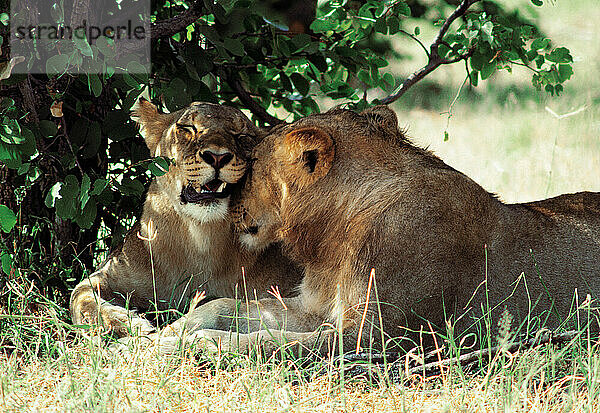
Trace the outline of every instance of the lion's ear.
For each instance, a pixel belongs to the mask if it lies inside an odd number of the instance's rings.
[[[311,184],[328,173],[332,165],[335,152],[334,142],[330,135],[321,129],[313,127],[307,127],[292,131],[285,136],[283,143],[284,149],[289,157],[289,161],[294,177],[295,182],[301,185]]]
[[[144,139],[152,155],[154,155],[159,142],[163,135],[163,132],[170,126],[173,121],[173,115],[159,112],[154,104],[143,98],[140,98],[136,103],[132,109],[131,117],[140,127],[140,132]]]
[[[396,115],[394,111],[387,106],[383,105],[379,105],[365,110],[360,113],[374,126],[390,134],[395,135],[398,133],[398,120]]]

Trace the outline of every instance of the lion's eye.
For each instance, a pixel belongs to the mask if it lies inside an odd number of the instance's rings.
[[[193,125],[178,124],[180,123],[176,124],[176,125],[179,129],[184,130],[190,133],[195,134],[197,131],[196,127]]]

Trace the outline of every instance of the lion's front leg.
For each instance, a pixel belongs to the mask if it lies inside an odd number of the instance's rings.
[[[149,334],[155,331],[154,326],[147,320],[143,318],[136,313],[125,308],[111,303],[108,300],[110,295],[103,286],[99,276],[92,276],[76,286],[71,295],[70,308],[73,323],[77,325],[102,325],[106,328],[111,330],[117,337],[122,337],[130,335],[144,335]]]
[[[206,329],[196,331],[189,333],[185,332],[181,337],[152,335],[153,339],[151,344],[144,349],[157,352],[164,355],[177,354],[183,351],[204,352],[219,354],[231,352],[242,354],[247,354],[253,352],[271,355],[279,352],[297,355],[322,354],[335,349],[335,331],[329,328],[322,328],[308,332],[294,332],[282,330],[271,330],[267,329],[248,333],[238,333],[230,331]],[[119,340],[121,345],[131,342],[130,337]]]
[[[163,331],[163,335],[181,336],[184,332],[191,334],[200,330],[220,330],[246,334],[263,330],[276,330],[300,332],[307,332],[314,331],[320,327],[323,319],[305,311],[298,297],[280,300],[272,299],[250,300],[246,301],[227,298],[222,298],[211,301],[195,309],[175,322],[166,327]]]
[[[162,330],[154,344],[162,354],[176,353],[186,346],[199,351],[222,352],[233,351],[243,353],[259,348],[268,355],[278,350],[286,349],[296,354],[318,351],[322,352],[325,342],[331,341],[333,330],[330,326],[324,325],[322,318],[304,311],[301,302],[298,298],[283,299],[282,301],[270,299],[243,301],[221,297],[197,308]]]

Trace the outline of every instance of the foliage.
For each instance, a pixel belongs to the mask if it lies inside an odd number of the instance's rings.
[[[197,100],[223,103],[250,109],[257,124],[279,123],[273,112],[289,121],[319,111],[324,97],[359,108],[378,102],[388,103],[399,98],[406,89],[441,65],[463,62],[474,86],[501,70],[511,70],[517,64],[531,68],[533,85],[552,94],[561,94],[564,82],[572,75],[572,57],[565,47],[556,47],[517,11],[506,10],[500,1],[438,0],[433,3],[413,0],[379,1],[326,1],[319,5],[311,24],[299,32],[290,30],[295,20],[270,4],[251,0],[204,1],[178,0],[174,1],[154,0],[153,4],[152,75],[116,74],[112,68],[112,42],[105,39],[93,44],[79,41],[66,53],[48,63],[56,75],[14,75],[8,62],[0,63],[0,119],[0,177],[7,185],[0,194],[0,259],[3,274],[10,275],[18,268],[44,286],[55,286],[63,292],[87,270],[91,270],[100,251],[119,243],[141,208],[144,192],[152,177],[168,170],[168,159],[151,157],[128,114],[136,99],[144,93],[170,112]],[[428,57],[428,65],[405,79],[387,70],[390,59],[402,57],[388,42],[394,36],[408,36],[421,44]],[[104,65],[105,73],[71,75],[63,71],[90,53]],[[1,13],[2,56],[8,56],[8,14]],[[426,25],[432,25],[440,32],[428,48],[420,30]],[[179,29],[174,19],[192,16],[194,22]],[[0,12],[7,11],[8,1],[2,0]],[[535,6],[541,6],[541,0],[531,0]],[[369,100],[369,93],[380,98]]]

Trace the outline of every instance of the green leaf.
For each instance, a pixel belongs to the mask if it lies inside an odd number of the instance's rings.
[[[374,31],[378,33],[385,34],[383,35],[387,34],[388,30],[386,19],[385,17],[379,17],[376,21],[373,27]]]
[[[21,164],[21,152],[19,151],[17,146],[4,143],[1,139],[0,142],[0,160],[8,167],[14,169],[18,168]]]
[[[487,79],[495,72],[496,68],[496,64],[492,62],[493,63],[488,63],[483,66],[480,72],[482,81]]]
[[[35,135],[29,128],[21,127],[21,137],[25,140],[18,146],[21,158],[25,159],[28,158],[36,153],[36,142]]]
[[[135,179],[123,179],[120,185],[118,185],[120,192],[126,195],[133,196],[140,198],[144,191],[144,187],[140,181]]]
[[[94,121],[89,124],[82,147],[81,152],[81,158],[88,159],[96,156],[100,147],[102,138],[101,135],[101,127],[99,122]]]
[[[15,145],[23,143],[25,139],[21,132],[21,128],[17,120],[5,118],[2,123],[3,123],[0,127],[0,139],[5,142],[9,144]]]
[[[54,137],[58,133],[58,129],[55,123],[49,120],[41,120],[39,123],[40,133],[41,131],[42,136],[47,137]]]
[[[93,53],[83,30],[76,30],[73,34],[72,38],[74,42],[76,47],[80,50],[81,54],[88,57],[92,57]]]
[[[328,31],[333,30],[335,29],[337,24],[333,21],[326,20],[321,18],[317,19],[316,19],[310,24],[310,29],[316,33],[324,33]]]
[[[290,79],[285,73],[281,72],[280,75],[280,82],[283,88],[288,91],[291,92],[293,91],[293,86],[290,80]]]
[[[555,89],[557,96],[561,94],[563,90],[563,86],[560,84],[559,84],[555,86]]]
[[[101,36],[96,40],[95,44],[99,51],[107,58],[111,58],[115,56],[116,52],[116,48],[114,44],[114,40]]]
[[[91,186],[91,181],[88,175],[84,173],[82,180],[79,197],[80,204],[80,208],[82,211],[85,207],[90,198],[90,194],[89,193]]]
[[[12,98],[4,97],[0,99],[0,113],[3,113],[15,107],[15,102]]]
[[[298,73],[292,73],[290,77],[295,87],[302,96],[306,96],[308,93],[310,88],[310,84],[308,80],[300,74]]]
[[[398,17],[391,15],[393,16],[388,17],[387,22],[388,27],[389,31],[389,35],[391,35],[395,34],[399,32],[401,27],[400,25],[400,21]]]
[[[382,81],[383,80],[388,86],[389,87],[393,87],[395,84],[395,80],[392,74],[390,73],[384,73]]]
[[[420,28],[419,26],[415,26],[414,31],[415,36],[419,36],[420,34]]]
[[[475,86],[476,88],[478,84],[478,80],[479,72],[475,70],[474,70],[470,72],[469,77],[471,85]]]
[[[482,52],[478,50],[474,52],[474,53],[470,60],[471,64],[471,66],[475,69],[479,71],[486,65],[487,65],[493,56],[487,53],[482,53]]]
[[[8,26],[9,22],[9,15],[6,13],[0,13],[0,24],[1,22],[4,26]]]
[[[108,181],[104,179],[96,179],[94,183],[92,191],[90,193],[91,196],[96,196],[101,194],[108,185]]]
[[[357,74],[358,79],[360,80],[368,86],[372,86],[372,80],[370,74],[371,73],[367,70],[361,69]]]
[[[64,219],[73,219],[77,212],[76,203],[78,199],[79,189],[79,183],[77,179],[74,175],[68,175],[65,179],[64,183],[60,182],[56,183],[50,190],[45,199],[46,206],[50,208],[55,207],[58,216]]]
[[[492,44],[494,39],[492,35],[493,29],[493,24],[491,21],[487,21],[481,28],[481,32],[483,33],[485,39],[490,45]]]
[[[564,47],[560,47],[555,49],[550,53],[546,55],[546,60],[556,63],[570,63],[574,60],[570,54],[570,50]]]
[[[448,54],[451,50],[449,47],[444,44],[440,44],[438,47],[438,56],[442,58],[446,58]]]
[[[543,4],[543,0],[531,0],[532,3],[536,6],[542,6]]]
[[[396,12],[401,15],[409,17],[410,15],[411,17],[411,10],[409,6],[405,3],[404,2],[400,2],[395,5],[395,12]]]
[[[168,158],[162,157],[156,157],[149,163],[148,168],[153,175],[158,177],[163,175],[168,172],[169,168],[169,162]]]
[[[126,72],[130,75],[137,81],[138,85],[142,84],[142,85],[148,82],[148,76],[149,68],[136,61],[131,61],[127,63]]]
[[[94,97],[99,97],[102,92],[102,83],[98,75],[94,73],[87,74],[88,78],[88,86],[89,90],[93,93]]]
[[[308,57],[309,61],[314,64],[317,69],[322,72],[326,72],[328,68],[328,65],[326,59],[320,54],[316,54]]]
[[[562,83],[568,80],[573,74],[573,70],[571,65],[567,64],[559,64],[558,67],[559,78],[559,82]]]
[[[309,35],[304,33],[303,33],[295,35],[292,39],[292,43],[296,46],[296,50],[294,50],[295,53],[299,52],[310,46],[311,42],[311,39]]]
[[[60,54],[50,57],[46,62],[46,71],[50,74],[61,74],[65,72],[69,64],[70,57],[66,54]]]
[[[544,38],[538,38],[533,41],[530,47],[531,50],[542,50],[547,48],[548,47],[550,43],[550,39]]]
[[[31,163],[23,163],[18,169],[17,171],[18,175],[22,175],[28,172],[31,165]]]
[[[4,251],[0,251],[0,264],[3,272],[7,275],[11,275],[12,268],[13,264],[13,261],[11,256],[8,252]]]
[[[41,170],[36,166],[34,166],[30,168],[27,174],[27,179],[30,184],[31,184],[37,180],[41,175]]]
[[[237,56],[242,56],[245,54],[243,45],[242,44],[239,40],[231,38],[226,38],[224,41],[224,46],[228,51]]]
[[[10,232],[15,225],[17,221],[17,217],[11,209],[4,205],[0,205],[0,229],[6,233]]]
[[[291,55],[291,51],[286,38],[283,36],[278,36],[276,43],[278,48],[282,55],[287,57]]]
[[[82,228],[86,229],[90,229],[96,217],[97,211],[97,205],[95,200],[90,199],[83,210],[74,217],[74,221]]]

